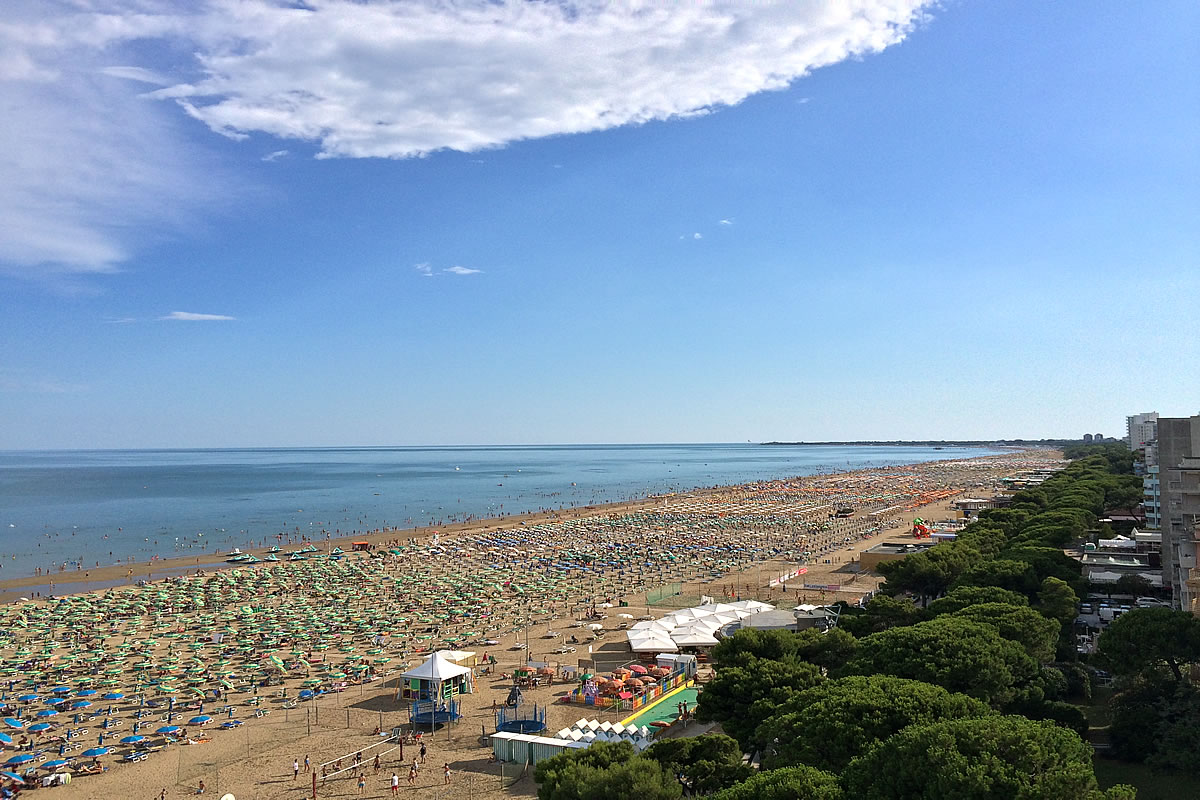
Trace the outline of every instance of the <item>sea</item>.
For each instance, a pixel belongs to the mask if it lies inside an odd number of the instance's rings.
[[[345,535],[388,527],[432,527],[469,519],[638,499],[651,494],[763,480],[993,454],[999,451],[976,447],[767,445],[720,444],[302,448],[161,450],[0,451],[0,579],[178,556],[207,555],[209,562],[232,549]]]

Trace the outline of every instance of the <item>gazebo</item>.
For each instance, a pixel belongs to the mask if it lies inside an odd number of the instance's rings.
[[[456,664],[439,651],[434,653],[422,664],[402,674],[396,697],[414,701],[444,700],[460,694],[473,692],[472,672],[470,668]]]

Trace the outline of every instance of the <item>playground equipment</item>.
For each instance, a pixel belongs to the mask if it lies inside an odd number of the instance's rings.
[[[495,727],[497,732],[528,734],[540,732],[546,730],[546,706],[539,707],[536,703],[527,703],[519,686],[514,685],[511,689],[508,697],[502,707],[497,710]]]
[[[921,518],[918,517],[913,520],[912,533],[914,538],[928,538],[932,535],[930,529],[925,521]]]

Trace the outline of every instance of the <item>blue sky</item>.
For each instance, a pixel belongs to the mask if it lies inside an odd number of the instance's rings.
[[[1199,7],[1194,2],[912,2],[596,5],[313,3],[307,11],[263,2],[186,4],[115,0],[81,11],[71,3],[20,2],[0,41],[0,101],[10,113],[0,135],[0,337],[0,447],[153,447],[1034,437],[1123,432],[1124,414],[1154,409],[1169,416],[1199,413],[1200,340],[1192,332],[1200,295]]]

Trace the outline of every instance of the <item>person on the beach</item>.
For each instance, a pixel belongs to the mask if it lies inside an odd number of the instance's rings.
[[[421,763],[424,763],[426,759],[427,748],[425,743],[422,743],[419,751],[420,759]]]
[[[451,781],[451,771],[448,762],[443,765],[444,784],[449,785]]]
[[[293,760],[293,780],[296,780],[298,778],[299,770],[299,764],[298,760]]]
[[[357,785],[358,789],[358,794],[362,794],[366,784],[365,774],[359,776]]]
[[[391,792],[393,797],[397,795],[398,792],[399,780],[398,776],[393,772],[391,779]]]
[[[410,768],[408,776],[408,783],[411,785],[415,785],[417,774],[417,769],[415,763]]]
[[[373,774],[378,774],[381,767],[379,755],[376,753],[373,764]]]

